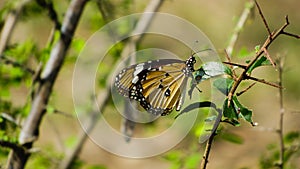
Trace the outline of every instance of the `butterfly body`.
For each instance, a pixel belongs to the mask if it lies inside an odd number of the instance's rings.
[[[116,76],[115,83],[119,93],[124,96],[130,99],[138,101],[140,104],[146,111],[155,115],[167,115],[175,109],[179,111],[184,101],[185,94],[188,78],[192,78],[194,82],[193,72],[195,72],[194,65],[196,62],[195,57],[192,55],[185,61],[174,59],[167,59],[155,60],[141,63],[130,66],[124,69]]]

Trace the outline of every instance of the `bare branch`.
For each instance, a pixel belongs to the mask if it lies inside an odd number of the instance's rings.
[[[300,35],[298,35],[290,33],[283,31],[282,30],[282,34],[284,34],[288,36],[294,37],[298,39],[300,39]]]
[[[251,13],[251,12],[254,7],[254,2],[252,1],[250,1],[244,9],[241,16],[240,16],[239,20],[234,29],[234,31],[229,41],[229,44],[226,49],[227,52],[229,57],[231,56],[235,45],[237,41],[238,37],[248,18]]]
[[[258,9],[260,15],[266,28],[270,38],[272,38],[272,34],[266,20],[258,3],[257,0],[254,0],[255,3]]]
[[[262,49],[264,50],[264,54],[265,53],[267,58],[271,63],[274,68],[276,68],[276,64],[275,63],[271,57],[267,49],[266,48]]]
[[[16,119],[7,113],[3,112],[1,112],[0,115],[2,118],[7,120],[19,127],[21,127],[21,126]]]
[[[259,79],[251,76],[245,75],[245,79],[249,79],[255,81],[266,84],[273,87],[280,88],[282,89],[283,87],[277,84],[276,84],[269,82],[268,82],[263,79]]]
[[[54,23],[55,25],[55,29],[58,30],[61,28],[61,23],[59,22],[57,14],[54,8],[53,3],[52,1],[38,0],[35,1],[42,7],[47,9],[48,10],[48,14],[50,18]]]
[[[227,62],[223,62],[223,63],[234,66],[237,66],[243,69],[246,69],[247,67],[248,66],[237,63]]]
[[[236,93],[237,96],[239,96],[246,92],[253,87],[256,83],[255,82],[253,83],[246,88],[240,92]]]
[[[282,88],[279,88],[278,93],[279,91],[279,98],[280,112],[279,127],[278,132],[280,143],[280,157],[278,165],[282,169],[284,168],[284,154],[285,150],[284,141],[283,124],[283,120],[285,111],[283,103],[283,92]],[[278,70],[279,76],[279,85],[282,86],[283,84],[283,76],[282,78],[283,70],[283,62],[280,58],[279,60],[279,72]]]
[[[0,56],[6,48],[11,36],[15,26],[17,20],[24,6],[32,0],[22,0],[21,2],[17,3],[16,2],[16,7],[12,10],[11,10],[6,19],[2,30],[1,32],[0,41]]]

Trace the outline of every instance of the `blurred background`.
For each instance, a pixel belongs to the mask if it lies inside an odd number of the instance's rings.
[[[102,1],[106,5],[107,15],[103,17],[98,8],[95,1],[90,1],[85,8],[78,27],[75,34],[75,38],[68,53],[68,56],[55,84],[54,90],[50,102],[50,108],[54,108],[67,114],[55,113],[49,113],[44,117],[41,127],[39,140],[35,143],[35,147],[41,148],[39,152],[33,155],[29,161],[27,168],[53,168],[76,144],[81,128],[74,111],[72,96],[72,77],[76,58],[87,39],[108,22],[126,15],[143,12],[150,1],[124,0]],[[256,84],[253,88],[238,98],[247,107],[253,111],[253,121],[258,123],[258,127],[253,127],[244,121],[240,127],[234,127],[227,124],[222,124],[222,130],[214,142],[209,160],[208,168],[213,169],[222,168],[226,169],[239,168],[263,168],[260,162],[264,157],[272,156],[274,150],[279,148],[279,136],[275,131],[279,125],[280,110],[278,89],[262,84]],[[168,13],[182,18],[192,23],[206,34],[219,53],[222,60],[226,60],[224,50],[228,46],[229,40],[234,32],[235,26],[248,1],[222,0],[207,1],[201,0],[165,0],[159,8],[159,12]],[[172,168],[193,168],[199,164],[202,157],[205,144],[198,144],[198,137],[192,131],[186,138],[170,151],[155,157],[140,159],[133,159],[116,156],[100,148],[88,138],[85,142],[73,168],[99,168],[120,169],[135,168],[146,169],[155,168],[159,169]],[[283,77],[285,114],[284,119],[284,133],[299,132],[300,128],[300,80],[299,75],[300,71],[299,60],[300,41],[295,38],[285,36],[281,36],[269,47],[269,52],[272,57],[284,57],[284,72]],[[11,47],[18,44],[27,43],[35,44],[34,48],[38,50],[45,48],[53,25],[43,8],[39,8],[32,0],[25,8],[18,21],[9,43]],[[270,1],[264,0],[258,0],[271,30],[279,29],[285,23],[285,15],[289,16],[290,24],[286,30],[292,33],[300,34],[300,15],[299,10],[300,0],[274,0]],[[255,46],[263,44],[268,35],[256,7],[243,28],[239,37],[232,56],[233,62],[244,63],[252,56],[241,56],[242,51],[254,51]],[[154,46],[169,50],[185,58],[190,54],[190,49],[178,47],[176,41],[161,37],[145,36],[138,45],[138,49],[150,48]],[[11,100],[13,107],[22,107],[26,104],[30,88],[27,81],[21,80],[20,84],[8,86],[9,94],[3,95],[1,100],[6,99]],[[164,124],[170,122],[171,117],[156,124],[142,125],[137,125],[135,131],[137,135],[147,135],[147,132],[155,132],[163,130]],[[253,75],[271,82],[278,82],[278,72],[270,66],[260,68],[253,73]],[[61,22],[70,1],[52,1]],[[300,164],[299,149],[298,154],[293,156],[290,162],[290,168],[299,168]],[[111,60],[107,66],[118,58],[121,50],[117,49],[111,51]],[[120,123],[120,117],[111,116],[112,122],[118,130]],[[1,10],[13,3],[8,0],[2,0],[0,4]],[[39,61],[32,61],[26,64],[35,69]],[[104,86],[107,81],[99,79],[99,92]],[[7,157],[5,153],[1,155],[1,165],[4,165]],[[248,86],[252,82],[244,82],[239,90]],[[226,133],[237,138],[231,140],[225,137]],[[102,72],[104,77],[111,72],[108,68],[106,72]],[[111,109],[110,104],[105,111],[105,116]],[[5,19],[6,13],[2,12],[0,16]],[[37,57],[40,62],[43,57]],[[181,31],[185,31],[183,26]]]

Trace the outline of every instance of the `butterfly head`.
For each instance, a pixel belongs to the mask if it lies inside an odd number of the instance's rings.
[[[196,79],[197,84],[201,82],[203,79],[202,78],[205,74],[206,76],[206,74],[203,68],[201,66],[199,69],[195,70],[194,74],[193,74],[195,81]]]

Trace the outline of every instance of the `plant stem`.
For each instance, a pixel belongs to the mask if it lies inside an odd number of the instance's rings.
[[[280,143],[280,156],[279,163],[278,165],[280,169],[283,169],[284,167],[284,154],[285,150],[283,136],[283,123],[284,113],[285,111],[283,105],[283,89],[281,88],[279,88],[279,96],[280,112],[279,127],[278,131]],[[278,69],[279,77],[279,85],[282,86],[283,82],[282,84],[283,78],[282,80],[283,66],[283,62],[280,58],[279,61],[279,71]]]

